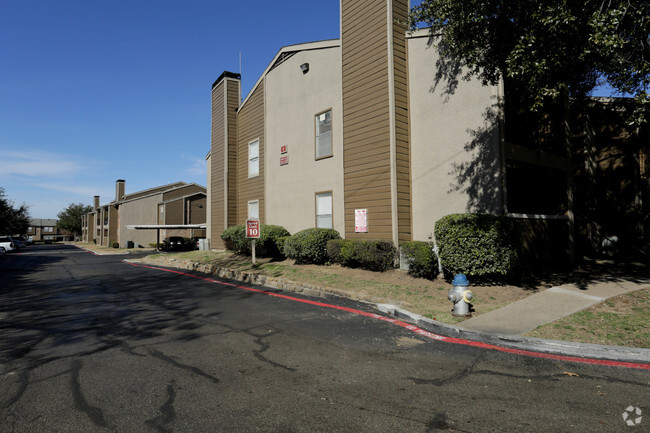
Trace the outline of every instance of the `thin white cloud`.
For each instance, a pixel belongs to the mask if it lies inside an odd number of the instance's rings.
[[[207,173],[207,163],[205,158],[200,158],[183,154],[182,153],[180,157],[190,162],[191,164],[186,170],[187,173],[192,176],[200,176],[206,179]]]
[[[102,192],[106,198],[113,193],[113,191],[104,187],[100,189],[92,185],[88,184],[81,185],[77,184],[53,183],[36,183],[35,186],[52,191],[78,195],[87,198],[91,198],[96,195],[102,195]]]
[[[27,150],[23,151],[11,150],[0,150],[2,157],[4,169],[0,173],[7,175],[37,177],[56,177],[60,178],[71,177],[78,174],[88,167],[75,156],[45,152],[38,150]]]

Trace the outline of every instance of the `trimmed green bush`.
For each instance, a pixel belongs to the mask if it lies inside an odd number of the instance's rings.
[[[391,241],[381,240],[373,240],[347,239],[345,240],[333,240],[328,242],[327,247],[327,251],[331,261],[338,263],[345,267],[360,268],[367,270],[383,272],[394,267],[396,253],[396,249]]]
[[[487,214],[452,214],[442,218],[436,222],[435,233],[444,274],[446,278],[452,278],[455,273],[462,273],[479,281],[502,281],[514,276],[518,270],[518,256],[514,233],[515,229],[514,223],[505,217],[501,217]]]
[[[340,235],[336,230],[319,228],[310,228],[297,233],[284,241],[284,254],[288,257],[295,260],[295,264],[324,264],[328,262],[327,247],[327,242],[333,239],[340,239]]]
[[[280,253],[284,256],[285,256],[284,252],[284,248],[286,241],[292,236],[282,236],[275,238],[276,246],[276,247]]]
[[[119,243],[117,242],[112,242],[112,244],[111,244],[113,248],[119,248]]]
[[[409,264],[408,274],[416,278],[436,279],[438,272],[438,259],[433,249],[433,243],[418,241],[409,241],[400,243],[400,251],[404,260]]]
[[[278,248],[278,239],[291,235],[283,226],[272,225],[260,224],[260,238],[256,240],[256,257],[283,257],[282,250]],[[251,249],[252,239],[246,237],[246,232],[245,225],[241,225],[233,226],[228,228],[221,233],[221,238],[225,243],[226,248],[242,254],[251,254]]]

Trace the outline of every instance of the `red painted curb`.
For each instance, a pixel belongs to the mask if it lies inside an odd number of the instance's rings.
[[[248,291],[262,294],[320,307],[339,310],[383,321],[402,327],[415,333],[437,341],[474,347],[525,356],[585,364],[636,369],[650,370],[650,364],[607,360],[591,358],[584,358],[509,348],[481,342],[439,335],[425,330],[414,325],[395,319],[377,314],[364,311],[291,296],[227,282],[190,274],[176,270],[127,262],[124,262],[134,266],[173,273],[201,280],[233,287]]]

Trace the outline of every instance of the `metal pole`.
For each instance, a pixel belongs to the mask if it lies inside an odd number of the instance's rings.
[[[252,242],[252,264],[255,265],[256,263],[256,257],[255,244],[255,240],[253,237]]]

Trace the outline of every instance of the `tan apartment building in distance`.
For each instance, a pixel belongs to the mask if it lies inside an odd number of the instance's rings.
[[[432,241],[435,222],[449,213],[484,212],[527,220],[533,237],[561,236],[567,249],[575,219],[569,179],[570,161],[563,149],[538,150],[535,143],[512,139],[502,109],[508,90],[505,85],[487,86],[476,80],[459,80],[452,92],[440,80],[438,56],[427,30],[409,32],[406,24],[409,11],[408,0],[340,0],[340,39],[297,44],[281,48],[246,96],[241,95],[241,75],[225,71],[212,85],[211,147],[207,155],[208,237],[212,250],[224,247],[219,235],[227,227],[244,223],[249,216],[259,218],[261,223],[282,225],[292,233],[311,227],[335,228],[344,238],[388,239],[396,243],[409,240]]]
[[[101,206],[98,195],[94,197],[93,211],[82,217],[82,239],[87,242],[92,242],[107,247],[117,243],[122,247],[145,247],[157,242],[157,230],[134,230],[126,227],[136,225],[172,225],[205,224],[207,207],[206,188],[194,183],[177,182],[140,191],[129,194],[125,194],[125,180],[116,180],[116,194],[114,200]],[[186,228],[167,232],[163,230],[162,236],[205,237],[205,229]]]
[[[71,238],[69,234],[60,231],[57,227],[57,219],[38,219],[34,218],[30,220],[30,225],[27,229],[26,237],[33,241],[60,241]]]

